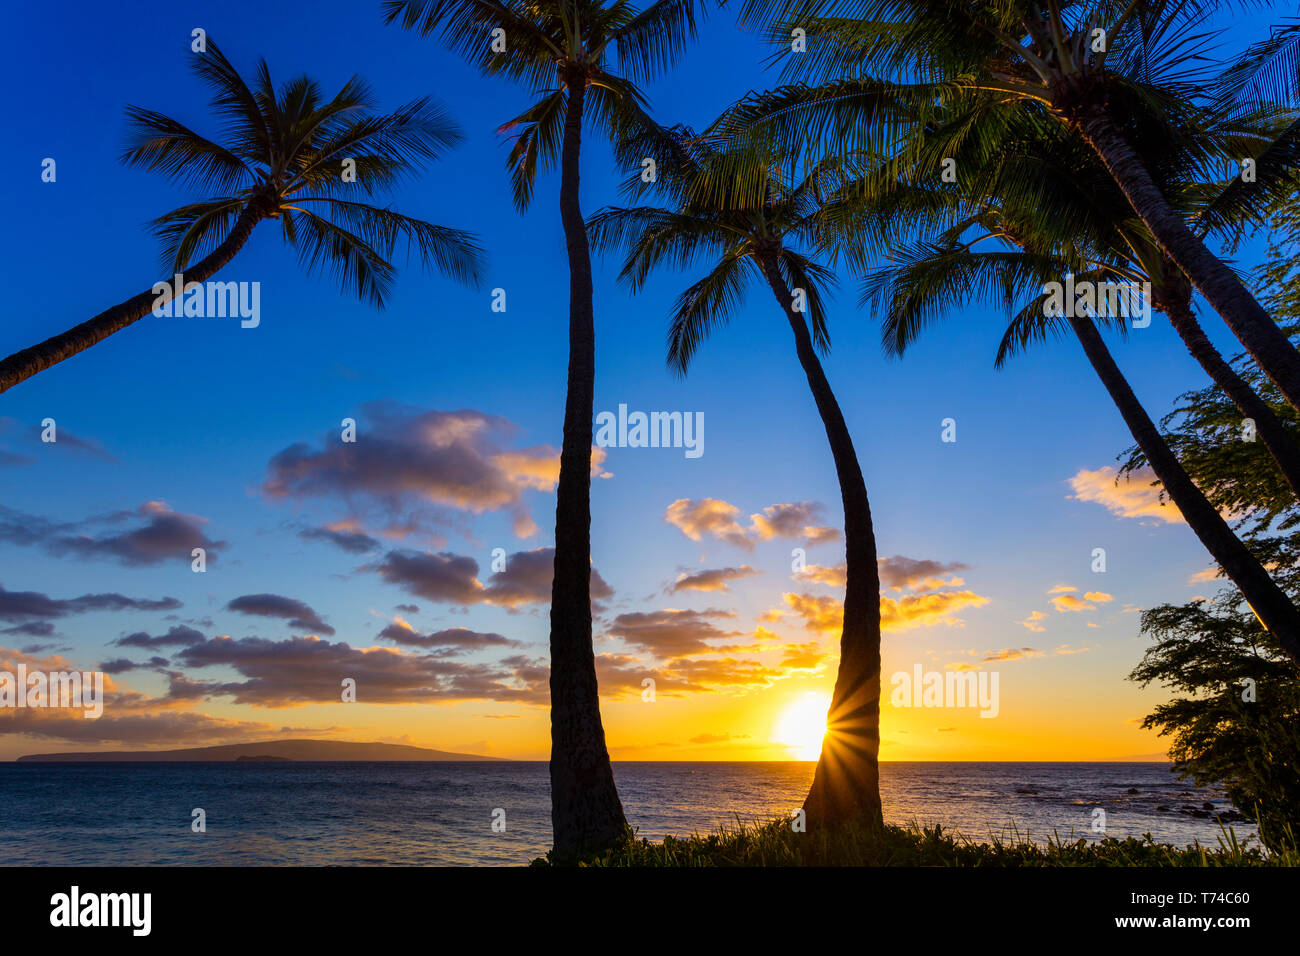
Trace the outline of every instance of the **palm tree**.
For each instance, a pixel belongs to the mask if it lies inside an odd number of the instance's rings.
[[[1067,328],[1075,335],[1163,487],[1198,538],[1252,606],[1256,614],[1292,658],[1300,664],[1300,612],[1190,478],[1131,389],[1106,346],[1096,323],[1111,323],[1123,328],[1123,318],[1106,314],[1065,316],[1049,308],[1046,284],[1077,268],[1078,278],[1093,281],[1135,274],[1121,260],[1100,261],[1089,257],[1097,253],[1062,245],[1042,225],[1043,218],[1036,207],[1010,208],[988,202],[933,238],[894,249],[891,263],[867,276],[863,302],[887,303],[882,335],[887,350],[900,355],[926,325],[984,295],[995,294],[1015,317],[1002,339],[997,358],[999,367],[1018,350]],[[1003,247],[979,252],[972,247],[990,239]],[[1016,310],[1016,302],[1026,295],[1029,303]]]
[[[698,0],[655,0],[640,10],[623,0],[386,0],[385,19],[426,35],[440,32],[443,42],[486,74],[502,75],[525,84],[541,98],[500,129],[519,130],[508,160],[516,205],[522,210],[531,202],[537,173],[559,163],[561,176],[559,204],[570,269],[569,361],[557,503],[550,635],[552,751],[550,765],[554,854],[560,860],[608,847],[625,837],[627,826],[610,764],[601,717],[593,648],[590,597],[590,478],[594,407],[595,349],[590,252],[578,194],[582,128],[589,122],[617,143],[650,124],[637,83],[671,66],[695,36]]]
[[[972,103],[936,115],[912,137],[911,152],[952,157],[960,168],[981,167],[979,194],[998,197],[989,209],[998,210],[1008,205],[1040,211],[1034,230],[1040,242],[1047,238],[1077,246],[1086,266],[1114,282],[1150,282],[1152,305],[1166,316],[1192,356],[1246,417],[1255,422],[1258,434],[1295,496],[1300,499],[1300,445],[1272,408],[1215,349],[1196,318],[1192,305],[1193,289],[1183,273],[1158,244],[1097,160],[1072,132],[1013,104],[997,130],[978,138],[968,136],[970,114],[983,106]],[[1180,141],[1139,139],[1136,144],[1166,194],[1198,232],[1236,243],[1248,228],[1263,226],[1270,200],[1294,194],[1294,178],[1279,172],[1300,164],[1300,119],[1280,120],[1273,112],[1222,114],[1205,130],[1187,130]],[[872,187],[854,184],[834,207],[842,229],[857,237],[868,236],[890,217],[883,214],[885,198],[865,199]],[[1245,153],[1259,156],[1266,172],[1255,180],[1203,181],[1214,159]],[[956,197],[971,192],[957,183],[944,188],[913,185],[927,180],[914,174],[889,186],[896,194],[903,189],[913,200],[930,189],[936,210],[963,209]],[[851,259],[862,268],[873,244],[859,240],[849,249]]]
[[[1295,408],[1300,409],[1300,354],[1231,268],[1215,256],[1170,203],[1132,142],[1134,135],[1150,135],[1133,122],[1134,115],[1160,113],[1168,130],[1197,122],[1212,76],[1202,65],[1205,35],[1197,33],[1213,3],[1188,3],[1184,0],[1048,0],[1012,0],[996,4],[974,4],[961,0],[745,0],[742,21],[768,23],[770,38],[789,47],[792,29],[805,30],[806,52],[788,58],[790,74],[819,81],[753,97],[736,111],[731,126],[743,130],[762,120],[790,143],[807,135],[810,127],[832,130],[840,147],[884,146],[900,127],[924,122],[928,108],[966,90],[987,91],[1002,100],[1032,104],[1042,115],[1075,130],[1100,161],[1162,249],[1189,278]]]
[[[737,158],[719,156],[716,144],[681,127],[659,140],[657,188],[671,199],[671,207],[605,208],[588,222],[593,244],[602,249],[625,245],[630,248],[620,276],[638,291],[654,268],[665,265],[686,266],[703,259],[712,265],[710,272],[687,288],[677,300],[668,335],[668,364],[683,376],[701,342],[739,308],[747,285],[759,279],[767,284],[793,332],[796,355],[805,374],[829,442],[841,490],[846,544],[846,580],[839,668],[814,781],[804,805],[811,826],[857,818],[878,826],[883,822],[879,792],[880,584],[873,524],[865,482],[847,425],[816,352],[830,349],[822,290],[834,286],[834,273],[797,249],[823,242],[822,201],[844,173],[836,162],[819,163],[797,178],[785,177],[777,155],[753,148],[740,160],[761,167],[762,204],[737,203],[703,185]],[[643,152],[655,152],[655,143],[642,143]]]
[[[122,162],[156,172],[216,195],[173,210],[151,222],[162,242],[169,275],[183,274],[185,284],[204,282],[232,260],[261,221],[279,219],[282,237],[308,271],[331,271],[346,289],[382,309],[396,271],[390,260],[400,238],[422,259],[458,281],[477,285],[481,268],[481,251],[469,233],[425,222],[361,200],[396,185],[421,162],[435,159],[461,138],[445,112],[424,97],[387,114],[373,111],[374,92],[356,76],[326,102],[317,83],[303,75],[276,88],[265,60],[260,61],[254,87],[245,81],[211,38],[204,52],[195,54],[193,70],[213,92],[212,109],[224,127],[220,143],[161,113],[129,105],[130,137]],[[4,391],[138,321],[168,299],[151,288],[73,328],[0,361],[0,391]],[[356,177],[343,178],[345,159]]]

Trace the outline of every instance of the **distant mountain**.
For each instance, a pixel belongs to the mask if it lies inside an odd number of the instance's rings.
[[[498,761],[502,758],[447,752],[413,746],[373,742],[356,742],[325,740],[292,739],[173,750],[35,754],[18,757],[18,762],[169,762],[230,761],[271,758],[277,760],[338,762],[373,761]]]

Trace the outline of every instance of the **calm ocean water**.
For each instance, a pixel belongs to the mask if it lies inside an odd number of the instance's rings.
[[[0,763],[0,865],[237,865],[522,864],[544,853],[550,842],[548,775],[545,763],[39,764]],[[1165,763],[891,763],[882,765],[882,793],[887,821],[937,823],[976,839],[1018,834],[1040,842],[1052,834],[1091,838],[1094,808],[1106,811],[1106,835],[1122,837],[1150,832],[1160,842],[1216,846],[1220,830],[1213,819],[1196,818],[1180,809],[1209,803],[1227,809],[1220,793],[1194,789],[1174,777]],[[658,839],[784,815],[800,804],[812,778],[813,763],[646,763],[615,763],[615,774],[629,819],[642,836]],[[205,810],[207,833],[191,832],[192,809]],[[505,833],[492,830],[493,811],[505,810]],[[1239,839],[1255,830],[1241,823],[1233,825]]]

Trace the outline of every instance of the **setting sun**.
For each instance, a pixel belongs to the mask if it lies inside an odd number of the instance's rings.
[[[773,734],[774,741],[787,747],[793,759],[814,760],[818,758],[826,728],[826,719],[830,702],[829,695],[822,693],[810,692],[797,698],[788,705],[778,718]]]

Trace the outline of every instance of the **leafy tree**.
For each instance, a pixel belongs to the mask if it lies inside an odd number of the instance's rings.
[[[1258,822],[1264,843],[1277,849],[1294,840],[1294,828],[1300,817],[1300,681],[1274,636],[1262,626],[1237,588],[1228,587],[1210,600],[1199,598],[1182,606],[1162,605],[1143,612],[1142,631],[1155,640],[1129,678],[1142,684],[1159,683],[1175,695],[1146,716],[1143,726],[1172,737],[1171,755],[1177,770],[1201,784],[1222,784],[1235,806]],[[1237,515],[1241,526],[1249,528],[1248,542],[1294,601],[1300,598],[1300,504],[1252,443],[1240,441],[1240,422],[1225,395],[1209,387],[1183,395],[1181,405],[1164,420],[1167,439],[1217,507]],[[1292,335],[1300,328],[1300,274],[1293,251],[1300,236],[1300,200],[1295,193],[1273,204],[1270,255],[1258,274],[1260,290],[1274,313],[1290,321]],[[1286,404],[1244,355],[1234,362],[1276,407]],[[1131,470],[1144,463],[1139,449],[1131,449],[1123,469]],[[1279,413],[1292,412],[1287,426],[1300,432],[1293,410],[1285,407]]]
[[[1293,828],[1300,819],[1300,686],[1293,663],[1250,611],[1238,589],[1228,588],[1211,600],[1199,599],[1180,606],[1163,605],[1143,611],[1140,629],[1155,642],[1129,677],[1142,685],[1158,683],[1175,695],[1145,717],[1143,727],[1172,738],[1170,753],[1176,771],[1200,784],[1221,784],[1237,809],[1258,823],[1263,843],[1276,849],[1295,841]],[[1300,534],[1260,544],[1283,576],[1292,599],[1300,598]]]

